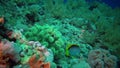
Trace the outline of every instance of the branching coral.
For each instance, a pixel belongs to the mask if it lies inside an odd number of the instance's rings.
[[[90,51],[89,55],[88,56],[88,62],[92,68],[115,68],[116,66],[116,61],[117,61],[116,57],[110,54],[109,51],[102,49],[98,49]]]

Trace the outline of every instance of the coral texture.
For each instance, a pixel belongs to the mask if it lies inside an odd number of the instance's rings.
[[[49,62],[45,63],[44,61],[44,57],[43,56],[38,59],[37,59],[36,55],[33,55],[29,60],[29,62],[28,62],[30,66],[30,68],[42,68],[40,67],[45,68],[50,68],[50,63]]]
[[[94,50],[91,50],[89,53],[88,58],[88,62],[92,68],[115,68],[116,66],[117,58],[109,53],[109,51],[102,49],[98,49]]]
[[[54,54],[57,55],[58,55],[62,56],[64,52],[63,45],[64,45],[64,41],[63,41],[61,33],[56,29],[52,26],[46,25],[42,26],[38,24],[35,24],[33,27],[29,28],[27,32],[25,32],[25,36],[28,40],[33,41],[37,41],[42,42],[40,43],[48,48],[51,48],[52,49]]]
[[[15,52],[14,49],[15,48],[11,45],[14,45],[10,42],[6,40],[2,40],[4,41],[0,41],[0,68],[4,68],[9,67],[11,63],[10,62],[12,61],[16,63],[18,62],[17,56],[18,57]]]

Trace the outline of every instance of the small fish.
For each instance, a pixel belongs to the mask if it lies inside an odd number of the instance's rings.
[[[69,48],[69,52],[71,56],[78,57],[80,56],[80,50],[79,46],[73,46]]]

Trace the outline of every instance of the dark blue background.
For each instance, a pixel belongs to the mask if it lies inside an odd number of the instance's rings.
[[[102,2],[104,2],[110,6],[114,8],[116,7],[120,7],[120,0],[102,0]]]
[[[107,4],[113,8],[119,7],[120,9],[120,0],[98,0],[96,1],[100,1],[103,2]],[[89,2],[95,1],[95,0],[85,0]]]
[[[120,0],[98,0],[96,1],[101,1],[107,4],[113,8],[119,7],[120,9]],[[89,2],[95,1],[96,0],[85,0]],[[65,3],[70,0],[63,0],[64,4]]]

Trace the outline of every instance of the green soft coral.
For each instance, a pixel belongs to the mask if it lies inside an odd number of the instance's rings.
[[[54,54],[57,55],[61,55],[61,56],[65,54],[63,54],[64,50],[63,48],[64,44],[64,41],[63,41],[61,33],[53,26],[45,25],[42,26],[38,24],[35,24],[33,27],[29,28],[27,32],[25,32],[25,35],[28,40],[35,41],[39,41],[40,43],[48,48],[51,48],[52,49]]]

